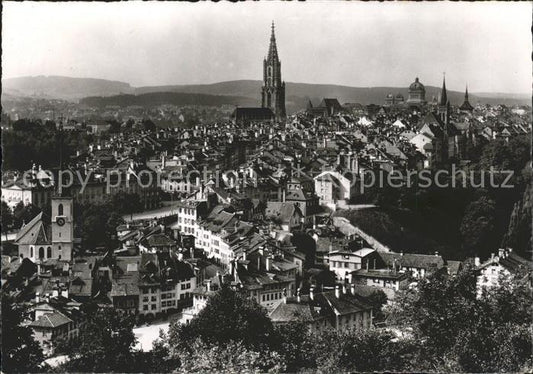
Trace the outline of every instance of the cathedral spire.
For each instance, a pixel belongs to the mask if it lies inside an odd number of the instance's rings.
[[[262,108],[270,108],[278,119],[285,117],[285,84],[282,79],[281,74],[281,64],[279,60],[276,42],[274,21],[273,23],[272,21],[270,43],[267,57],[263,62],[263,76],[262,99]]]
[[[272,21],[271,30],[270,46],[269,47],[268,60],[269,60],[273,59],[277,61],[278,59],[278,55],[276,42],[274,21]]]

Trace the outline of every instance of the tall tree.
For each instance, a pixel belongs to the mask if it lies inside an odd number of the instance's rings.
[[[136,355],[134,351],[136,340],[133,330],[134,322],[134,317],[112,308],[107,308],[94,311],[87,311],[87,319],[81,328],[78,337],[69,345],[70,349],[68,354],[70,359],[66,365],[65,370],[79,372],[135,372]]]
[[[13,299],[6,294],[2,292],[1,298],[2,310],[1,349],[2,353],[1,358],[2,371],[8,373],[26,373],[39,372],[42,370],[40,366],[44,359],[41,348],[34,338],[31,328],[23,325],[23,321],[27,318],[28,311],[20,306],[15,304]]]
[[[195,340],[191,345],[192,349],[183,355],[181,360],[181,364],[177,371],[179,373],[213,373],[217,372],[224,373],[250,373],[285,372],[285,365],[279,353],[266,350],[255,350],[248,348],[243,344],[238,342],[228,342],[227,344],[213,345],[207,344],[199,340]]]
[[[462,220],[460,229],[463,240],[463,246],[467,255],[479,255],[483,256],[488,255],[487,250],[491,248],[493,243],[497,242],[494,233],[495,221],[494,223],[496,213],[494,201],[484,195],[477,200],[469,204],[466,209]]]
[[[7,234],[13,224],[13,213],[11,209],[5,201],[1,201],[1,219],[2,233],[6,235],[6,241],[7,239]]]
[[[476,286],[476,273],[468,267],[455,277],[449,276],[444,272],[439,272],[419,282],[417,288],[400,292],[395,299],[394,308],[399,313],[391,321],[395,321],[397,326],[406,331],[412,331],[416,341],[420,342],[420,348],[417,355],[418,370],[429,370],[463,372],[484,372],[519,371],[526,367],[531,367],[531,356],[532,342],[531,329],[532,317],[529,309],[533,301],[531,291],[522,276],[501,281],[500,285],[486,290],[482,295],[478,294]]]
[[[26,224],[38,215],[42,211],[38,207],[32,204],[24,205],[24,202],[19,202],[15,207],[13,212],[14,220],[14,227],[20,227],[24,224]]]
[[[169,331],[169,341],[171,347],[186,345],[198,338],[208,344],[225,344],[231,341],[243,343],[245,347],[258,348],[266,348],[272,346],[275,340],[274,330],[271,322],[264,309],[254,300],[225,286],[209,299],[205,308],[187,325],[172,324]]]

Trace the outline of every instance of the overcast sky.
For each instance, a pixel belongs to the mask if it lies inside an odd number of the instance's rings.
[[[4,2],[2,21],[2,58],[3,78],[30,75],[59,75],[100,78],[124,81],[135,86],[218,82],[239,79],[262,79],[262,60],[268,49],[271,21],[275,20],[279,54],[282,62],[282,78],[291,82],[340,84],[354,86],[407,86],[418,75],[423,84],[440,86],[445,71],[448,88],[462,90],[467,82],[471,92],[531,93],[531,3],[372,3],[338,2],[277,3],[263,1],[250,3],[140,3],[56,3]]]

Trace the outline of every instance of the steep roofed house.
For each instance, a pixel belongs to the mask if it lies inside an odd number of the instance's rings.
[[[46,175],[47,180],[39,177],[40,174],[44,174],[44,171],[39,170],[34,176],[28,183],[25,183],[24,179],[19,179],[10,181],[2,182],[1,192],[2,190],[2,201],[5,201],[11,209],[15,208],[17,204],[21,202],[25,205],[31,204],[41,208],[50,203],[51,196],[54,189],[53,185],[50,181],[48,175]]]
[[[286,191],[283,191],[285,202],[294,202],[301,211],[307,224],[310,223],[314,214],[319,210],[319,198],[313,193],[314,181],[310,178],[303,184],[300,179],[293,177],[286,184]]]
[[[314,178],[315,184],[315,191],[319,198],[319,202],[321,205],[325,205],[329,207],[333,207],[341,200],[349,199],[354,196],[356,189],[352,184],[352,181],[346,176],[337,171],[324,171]]]
[[[479,295],[484,289],[488,290],[492,287],[498,286],[503,278],[510,277],[517,277],[522,280],[528,282],[529,286],[532,287],[533,271],[533,262],[525,259],[513,252],[511,248],[507,248],[503,249],[499,249],[498,255],[492,254],[490,258],[481,264],[478,257],[475,260],[475,267],[478,275],[477,278],[477,286]]]
[[[269,315],[274,325],[282,325],[295,322],[302,322],[307,325],[310,332],[315,333],[319,333],[326,330],[333,330],[346,331],[352,329],[366,330],[372,328],[372,308],[366,299],[355,292],[355,284],[350,290],[342,289],[338,284],[334,291],[317,292],[312,288],[309,295],[300,295],[298,290],[296,297],[285,297],[275,305]]]
[[[140,293],[139,309],[139,313],[146,315],[148,314],[155,315],[173,310],[177,310],[190,305],[192,298],[191,292],[196,286],[196,279],[192,265],[180,259],[180,257],[173,252],[160,252],[156,253],[142,253],[139,266],[139,280],[138,285]]]
[[[139,268],[141,256],[128,256],[124,257],[116,257],[112,280],[111,281],[111,289],[109,295],[115,308],[119,309],[132,314],[138,313],[139,305],[139,298],[140,294],[139,285]]]
[[[395,292],[399,290],[402,287],[407,285],[409,276],[407,273],[389,269],[370,269],[362,268],[364,269],[355,270],[350,273],[352,278],[353,283],[371,286],[379,288],[386,294],[389,299],[394,298]]]
[[[310,101],[308,102],[312,105],[308,105],[307,112],[314,115],[321,115],[327,117],[329,117],[344,111],[342,107],[337,98],[323,98],[318,106],[313,106]]]
[[[342,281],[350,279],[351,272],[358,269],[370,267],[375,268],[376,264],[381,264],[379,256],[375,250],[370,248],[364,248],[354,251],[353,251],[348,248],[339,248],[339,249],[329,252],[329,269],[335,273],[337,278]]]
[[[140,240],[139,245],[139,249],[143,252],[156,253],[162,251],[168,252],[176,250],[177,246],[177,242],[164,233],[158,232],[148,235]]]
[[[276,269],[272,266],[272,258],[265,258],[265,269],[258,269],[251,266],[246,266],[246,264],[238,263],[232,268],[230,268],[230,274],[233,274],[234,281],[236,285],[242,285],[242,287],[247,293],[249,297],[253,298],[261,305],[268,309],[272,307],[276,301],[281,299],[284,295],[293,295],[295,291],[296,283],[295,275],[284,273],[284,269],[280,270]]]
[[[265,218],[281,226],[282,230],[287,231],[292,231],[301,228],[304,219],[304,215],[298,206],[293,202],[274,202],[268,201],[265,213]]]
[[[49,354],[53,353],[55,344],[61,339],[71,339],[77,336],[82,320],[80,313],[76,310],[68,310],[56,307],[47,302],[42,302],[38,301],[34,307],[35,319],[28,325],[33,331],[33,335],[35,339],[40,345],[44,354]]]
[[[405,272],[418,279],[426,276],[433,272],[441,269],[446,266],[446,262],[437,252],[433,255],[405,253],[382,252],[378,252],[379,256],[386,267],[389,269],[395,270],[399,272]]]
[[[208,208],[207,202],[203,201],[183,201],[176,204],[175,209],[177,212],[177,220],[175,224],[171,225],[171,228],[174,232],[175,239],[179,233],[188,235],[192,235],[196,234],[198,220],[199,221],[207,216]]]

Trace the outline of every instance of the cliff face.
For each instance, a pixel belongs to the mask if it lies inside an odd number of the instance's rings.
[[[530,258],[532,253],[532,236],[533,232],[532,223],[532,204],[533,200],[531,195],[533,190],[530,182],[524,192],[522,199],[515,203],[510,219],[508,230],[501,245],[505,247],[510,247],[522,254],[526,258]]]

